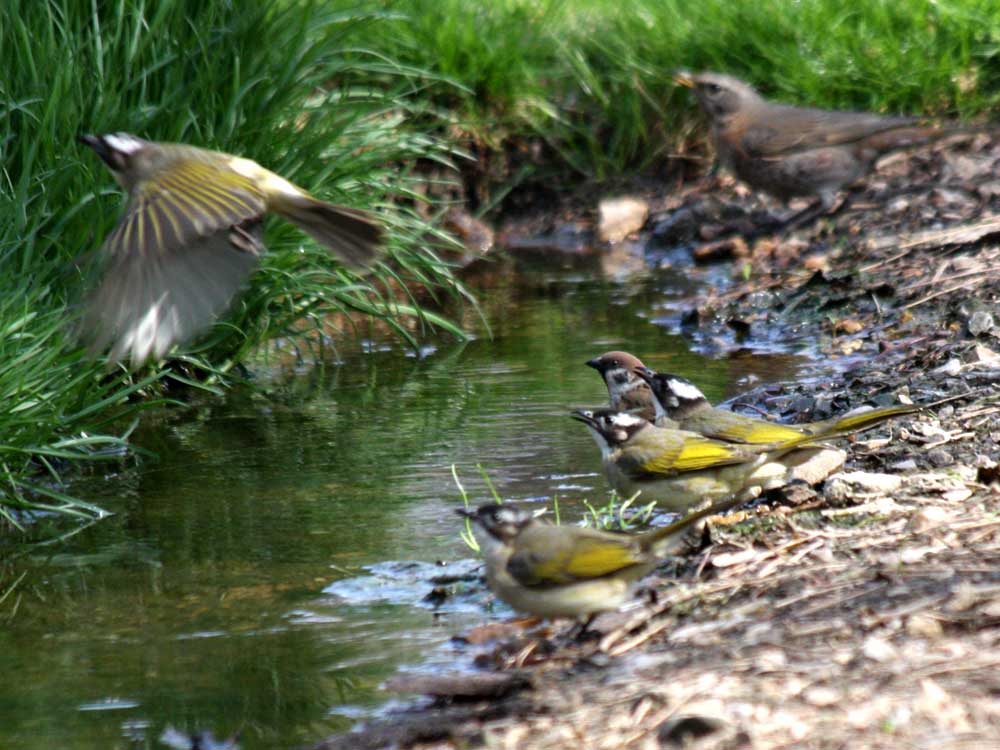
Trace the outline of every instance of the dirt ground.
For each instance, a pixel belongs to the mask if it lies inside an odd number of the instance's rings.
[[[533,630],[497,628],[495,646],[476,672],[400,681],[395,687],[432,696],[432,700],[317,745],[322,748],[788,748],[1000,748],[1000,308],[1000,145],[982,136],[964,136],[917,152],[885,158],[843,211],[789,235],[748,240],[722,236],[734,222],[746,229],[764,211],[781,209],[724,176],[645,197],[652,209],[640,236],[653,264],[660,249],[686,246],[701,261],[730,263],[739,282],[694,298],[681,329],[695,341],[734,349],[760,336],[804,339],[838,366],[816,382],[760,387],[734,400],[733,408],[764,411],[790,422],[820,419],[862,404],[905,400],[934,406],[853,439],[845,469],[816,487],[792,486],[714,524],[706,545],[647,580],[649,593],[621,612],[604,614],[594,624],[594,638],[568,640],[564,623]]]

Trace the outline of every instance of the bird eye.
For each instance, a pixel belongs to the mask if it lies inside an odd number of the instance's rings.
[[[721,91],[721,87],[714,83],[707,83],[706,88],[710,94],[715,94]]]

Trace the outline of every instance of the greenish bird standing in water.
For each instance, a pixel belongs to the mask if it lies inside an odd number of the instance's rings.
[[[635,414],[607,409],[576,410],[570,415],[587,426],[601,451],[604,472],[610,486],[620,497],[627,498],[639,493],[641,502],[656,501],[661,507],[678,510],[694,507],[706,500],[716,500],[733,495],[749,500],[767,490],[785,485],[794,478],[794,470],[825,448],[813,442],[812,436],[802,435],[769,444],[738,444],[714,439],[692,431],[657,426]]]
[[[107,264],[101,282],[86,302],[81,333],[92,341],[92,351],[102,351],[110,346],[109,363],[128,359],[136,367],[151,358],[162,359],[173,346],[186,343],[212,323],[224,311],[255,268],[266,249],[262,240],[262,220],[271,211],[298,226],[352,269],[368,268],[377,258],[384,241],[384,230],[373,213],[324,202],[251,160],[183,144],[150,142],[126,133],[80,136],[101,158],[130,197],[125,214],[103,243]]]
[[[627,600],[635,583],[654,569],[663,557],[672,552],[672,545],[682,540],[698,521],[730,509],[743,501],[731,497],[689,514],[667,526],[638,534],[615,533],[589,528],[555,525],[538,518],[531,509],[516,506],[493,504],[480,506],[474,510],[458,509],[459,514],[468,518],[485,561],[487,584],[498,597],[518,611],[544,617],[586,617],[617,608]]]

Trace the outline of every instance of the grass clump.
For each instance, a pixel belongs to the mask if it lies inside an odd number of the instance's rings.
[[[0,60],[6,73],[0,85],[0,141],[4,167],[0,185],[0,396],[6,407],[0,415],[0,514],[16,523],[15,509],[68,510],[94,515],[97,510],[60,495],[59,472],[76,459],[122,455],[128,412],[152,402],[135,397],[157,391],[154,384],[196,368],[221,375],[265,340],[285,333],[326,332],[321,323],[330,312],[359,313],[385,322],[411,341],[430,325],[462,333],[444,318],[422,309],[425,301],[439,294],[465,295],[446,265],[427,244],[443,236],[411,210],[414,195],[403,165],[419,160],[446,163],[452,156],[446,143],[411,126],[415,75],[373,56],[347,50],[347,38],[384,21],[382,15],[318,2],[203,3],[190,0],[95,2],[9,0],[0,7]],[[121,130],[154,140],[186,142],[251,157],[328,200],[382,210],[391,231],[390,258],[366,278],[339,267],[302,235],[279,222],[267,227],[268,255],[227,318],[168,370],[106,372],[102,364],[87,361],[68,332],[101,241],[119,217],[123,201],[107,169],[75,137],[81,133]]]
[[[992,110],[1000,101],[1000,11],[989,0],[887,0],[851,5],[834,0],[782,1],[748,4],[711,0],[694,4],[683,0],[494,0],[388,0],[381,5],[396,15],[383,24],[358,29],[357,45],[408,66],[435,72],[420,97],[447,113],[449,133],[461,137],[475,160],[463,166],[468,195],[485,210],[520,185],[566,178],[604,179],[637,169],[659,174],[668,156],[689,140],[700,120],[689,94],[673,85],[670,74],[677,69],[720,70],[747,79],[768,96],[796,104],[968,118]]]

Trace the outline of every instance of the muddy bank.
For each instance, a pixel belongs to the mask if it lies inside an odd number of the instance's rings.
[[[491,630],[495,643],[472,671],[432,680],[401,680],[394,688],[431,698],[317,746],[325,748],[406,747],[598,748],[933,747],[996,748],[1000,740],[1000,403],[996,397],[1000,376],[1000,215],[999,146],[986,138],[966,136],[911,155],[889,157],[843,211],[789,236],[744,239],[776,205],[756,198],[725,176],[669,193],[641,192],[649,207],[637,240],[646,264],[675,263],[680,249],[696,261],[731,264],[731,282],[705,291],[677,316],[677,330],[723,355],[763,340],[801,341],[828,360],[827,373],[811,382],[762,386],[734,399],[733,408],[764,411],[790,422],[820,419],[864,403],[887,403],[900,399],[937,406],[864,434],[850,443],[847,469],[816,487],[792,487],[716,524],[700,550],[664,565],[632,607],[597,619],[594,636],[582,642],[565,638],[566,627]],[[598,231],[597,208],[573,223],[583,233]],[[736,226],[744,235],[724,236]]]

